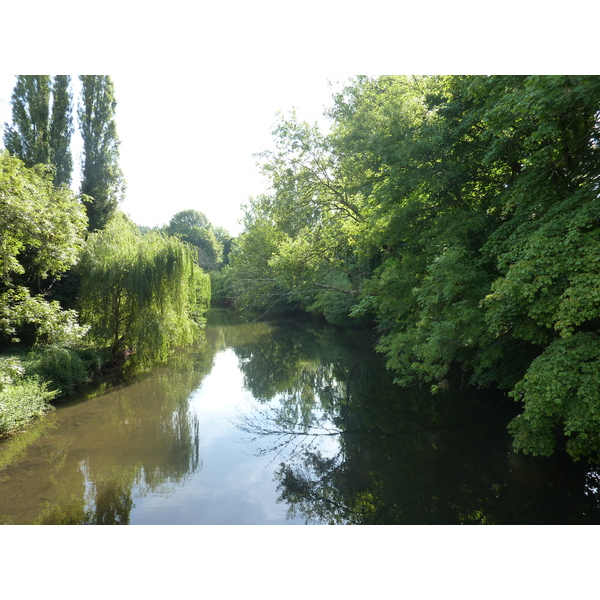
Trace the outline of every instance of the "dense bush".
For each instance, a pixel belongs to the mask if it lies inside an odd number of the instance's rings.
[[[9,433],[33,418],[51,410],[50,401],[57,396],[57,392],[48,390],[48,384],[40,381],[36,376],[25,376],[25,367],[20,359],[14,357],[1,357],[0,362],[0,436]]]
[[[89,381],[88,370],[85,363],[75,350],[56,346],[50,346],[35,351],[26,371],[39,376],[41,380],[48,382],[51,388],[57,390],[57,396],[62,397],[73,393],[79,385]]]

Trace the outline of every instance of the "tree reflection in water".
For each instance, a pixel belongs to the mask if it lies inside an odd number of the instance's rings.
[[[202,466],[200,455],[200,429],[197,415],[189,410],[189,397],[210,370],[213,356],[206,348],[200,347],[195,351],[173,356],[168,366],[160,367],[132,382],[118,386],[94,398],[61,406],[44,420],[45,428],[24,447],[17,450],[23,460],[8,462],[4,467],[4,484],[0,489],[0,519],[7,523],[68,524],[128,524],[135,499],[151,493],[166,498],[192,477]],[[8,440],[3,448],[9,456],[12,440]],[[34,469],[42,475],[35,478],[28,476]],[[21,442],[17,435],[14,444]]]
[[[231,347],[237,356],[247,394],[236,388],[232,393],[256,398],[253,412],[240,414],[236,423],[245,442],[249,439],[257,453],[270,455],[275,484],[267,477],[266,503],[259,501],[260,511],[277,497],[292,518],[296,515],[310,523],[365,524],[492,523],[600,523],[600,475],[597,467],[572,463],[564,454],[542,459],[513,454],[506,426],[518,408],[501,394],[463,388],[450,377],[450,389],[434,396],[417,387],[399,388],[363,333],[344,332],[310,320],[248,324],[216,312],[207,333],[209,348],[185,353],[132,384],[116,387],[93,399],[60,407],[23,435],[3,443],[0,458],[0,523],[37,523],[126,524],[137,520],[136,499],[148,495],[162,497],[155,504],[150,497],[146,505],[162,506],[168,519],[173,505],[161,501],[192,479],[203,466],[200,456],[200,428],[210,437],[209,424],[199,422],[198,412],[190,409],[189,396],[210,372],[216,352]],[[210,453],[237,445],[227,429],[232,446],[204,444],[206,465],[228,465],[227,475],[252,465],[246,458],[239,464],[236,450],[226,457]],[[235,487],[219,497],[244,506],[252,490]],[[212,483],[219,486],[221,471],[215,467]],[[199,501],[189,487],[194,511]],[[229,518],[223,509],[214,522]],[[217,420],[219,435],[227,427]]]
[[[288,503],[288,517],[300,515],[310,523],[353,524],[549,523],[600,523],[599,495],[591,467],[573,463],[561,455],[542,459],[513,454],[506,426],[516,407],[501,394],[483,390],[461,389],[460,378],[447,392],[433,395],[416,387],[402,389],[394,384],[380,357],[365,348],[364,337],[305,322],[294,327],[276,328],[257,342],[235,346],[247,387],[258,401],[252,414],[238,417],[237,427],[249,436],[257,454],[270,454],[281,463],[275,474],[280,502]]]

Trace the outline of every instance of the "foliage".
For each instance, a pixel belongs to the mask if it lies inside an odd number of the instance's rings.
[[[83,246],[86,221],[85,212],[80,202],[70,190],[54,188],[47,170],[41,164],[29,169],[18,159],[5,153],[0,153],[0,230],[1,234],[0,275],[0,333],[18,340],[18,329],[28,322],[36,325],[38,339],[59,342],[79,337],[82,331],[77,324],[76,314],[71,311],[62,311],[57,302],[48,302],[42,294],[36,295],[32,292],[39,291],[43,281],[51,282],[60,278],[62,273],[74,265]]]
[[[217,241],[222,247],[222,266],[226,266],[229,265],[229,255],[233,247],[234,239],[229,233],[229,232],[222,227],[214,227],[214,235]]]
[[[28,168],[38,164],[52,164],[54,168],[53,180],[56,186],[71,185],[72,159],[70,149],[72,130],[72,98],[69,90],[70,76],[58,75],[53,78],[45,75],[18,75],[12,97],[12,114],[13,124],[6,126],[4,137],[5,146],[9,152],[23,161]]]
[[[354,305],[361,286],[363,265],[352,252],[363,221],[364,197],[356,182],[356,173],[335,157],[331,141],[321,134],[316,125],[300,122],[294,114],[287,118],[282,117],[275,131],[276,150],[261,154],[263,171],[271,180],[271,192],[251,200],[246,209],[246,231],[237,241],[230,260],[233,269],[246,283],[237,287],[236,303],[241,309],[256,302],[258,289],[262,298],[260,305],[283,308],[296,307],[308,308],[340,323]],[[257,258],[262,265],[257,269]]]
[[[63,185],[70,186],[71,182],[73,165],[70,144],[73,131],[72,118],[72,95],[69,89],[71,78],[67,75],[58,75],[54,77],[53,85],[52,116],[50,126],[50,152],[51,162],[54,166],[54,182],[57,187]]]
[[[35,341],[39,343],[58,344],[68,346],[78,342],[86,333],[89,328],[87,325],[79,325],[77,312],[71,309],[63,310],[57,301],[49,302],[39,296],[30,296],[27,288],[15,288],[0,295],[0,331],[14,342],[21,341],[18,336],[26,325],[35,325]]]
[[[511,394],[516,399],[525,399],[525,411],[510,422],[509,429],[515,438],[515,447],[519,450],[537,455],[551,455],[556,446],[555,433],[561,433],[566,439],[566,448],[569,454],[576,459],[586,456],[600,459],[600,408],[597,401],[600,396],[600,335],[589,332],[580,332],[554,341],[531,364],[525,376],[515,387]]]
[[[28,372],[39,376],[40,380],[47,382],[51,389],[57,390],[56,398],[72,394],[80,385],[89,381],[88,368],[76,350],[54,345],[37,349],[29,358]]]
[[[581,382],[575,339],[593,364],[592,342],[600,324],[598,194],[600,138],[600,76],[504,76],[356,77],[334,98],[328,135],[293,116],[282,120],[274,133],[275,150],[263,153],[263,168],[271,183],[271,191],[248,204],[244,231],[232,255],[232,286],[238,307],[263,309],[272,301],[324,314],[334,323],[346,323],[349,317],[374,318],[380,333],[379,346],[402,384],[427,382],[436,388],[456,366],[473,384],[503,386],[525,405],[523,419],[510,425],[520,449],[541,453],[551,452],[555,434],[561,430],[569,439],[566,447],[573,457],[598,454],[592,442],[598,391]],[[571,382],[559,390],[562,404],[571,407],[571,395],[581,399],[576,408],[555,408],[541,378],[542,372],[551,387],[557,381]]]
[[[169,226],[169,233],[173,234],[180,233],[184,234],[188,231],[195,229],[193,228],[204,229],[208,229],[212,227],[210,222],[205,214],[193,209],[188,209],[177,213],[172,217]]]
[[[219,266],[222,260],[223,246],[221,242],[217,241],[214,229],[205,214],[195,210],[191,209],[176,213],[172,218],[167,228],[168,234],[176,236],[196,247],[198,255],[198,265],[204,270],[208,272],[215,271]]]
[[[298,306],[289,291],[282,286],[275,278],[272,272],[270,261],[286,238],[285,234],[279,230],[267,218],[256,218],[250,227],[237,239],[230,256],[232,288],[237,308],[248,311],[255,310],[268,312],[272,310],[292,310]]]
[[[113,84],[110,77],[105,75],[81,75],[82,91],[82,102],[78,110],[79,124],[83,142],[83,157],[81,187],[81,193],[91,199],[86,205],[89,221],[88,230],[93,231],[103,228],[117,207],[124,194],[125,184],[121,170],[118,163],[120,142],[117,134],[115,117],[116,103]]]
[[[56,392],[47,390],[48,385],[35,377],[25,377],[25,366],[17,357],[0,357],[0,435],[5,435],[13,431],[28,421],[46,412],[51,409],[49,402],[56,396]]]
[[[125,353],[137,352],[145,360],[164,360],[171,348],[192,342],[198,330],[198,324],[210,300],[210,279],[195,265],[192,247],[177,239],[152,232],[141,236],[137,227],[122,213],[116,212],[103,230],[90,235],[78,269],[81,275],[81,314],[84,321],[91,324],[89,338],[97,345],[109,347],[113,358],[123,358]]]
[[[18,75],[12,96],[12,112],[13,124],[6,127],[4,138],[5,147],[12,154],[20,158],[28,168],[38,164],[48,164],[50,160],[50,115],[51,77],[46,75]]]
[[[231,303],[233,298],[232,277],[232,269],[226,264],[221,270],[210,272],[211,299],[211,303],[216,304],[223,304],[227,305]]]

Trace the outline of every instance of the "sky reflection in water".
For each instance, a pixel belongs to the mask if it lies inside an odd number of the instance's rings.
[[[286,524],[286,505],[276,504],[277,494],[273,478],[274,465],[271,457],[258,457],[252,454],[245,435],[234,426],[240,411],[251,410],[252,396],[243,386],[243,376],[238,367],[238,359],[232,349],[225,349],[216,354],[212,371],[190,398],[190,410],[196,414],[200,423],[200,442],[202,461],[202,468],[193,478],[167,498],[154,493],[138,499],[131,515],[131,523],[202,524]],[[304,523],[303,519],[297,518],[293,522]]]

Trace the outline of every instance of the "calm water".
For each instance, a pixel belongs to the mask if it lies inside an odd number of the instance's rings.
[[[341,332],[309,320],[246,324],[227,311],[212,311],[206,346],[179,355],[166,366],[139,380],[62,405],[24,433],[0,445],[0,522],[10,524],[257,524],[352,523],[380,524],[527,523],[600,523],[599,470],[561,457],[538,459],[513,454],[505,426],[516,410],[511,402],[487,392],[460,389],[460,382],[446,393],[433,396],[417,387],[402,389],[393,385],[380,357],[369,350],[369,335]]]

